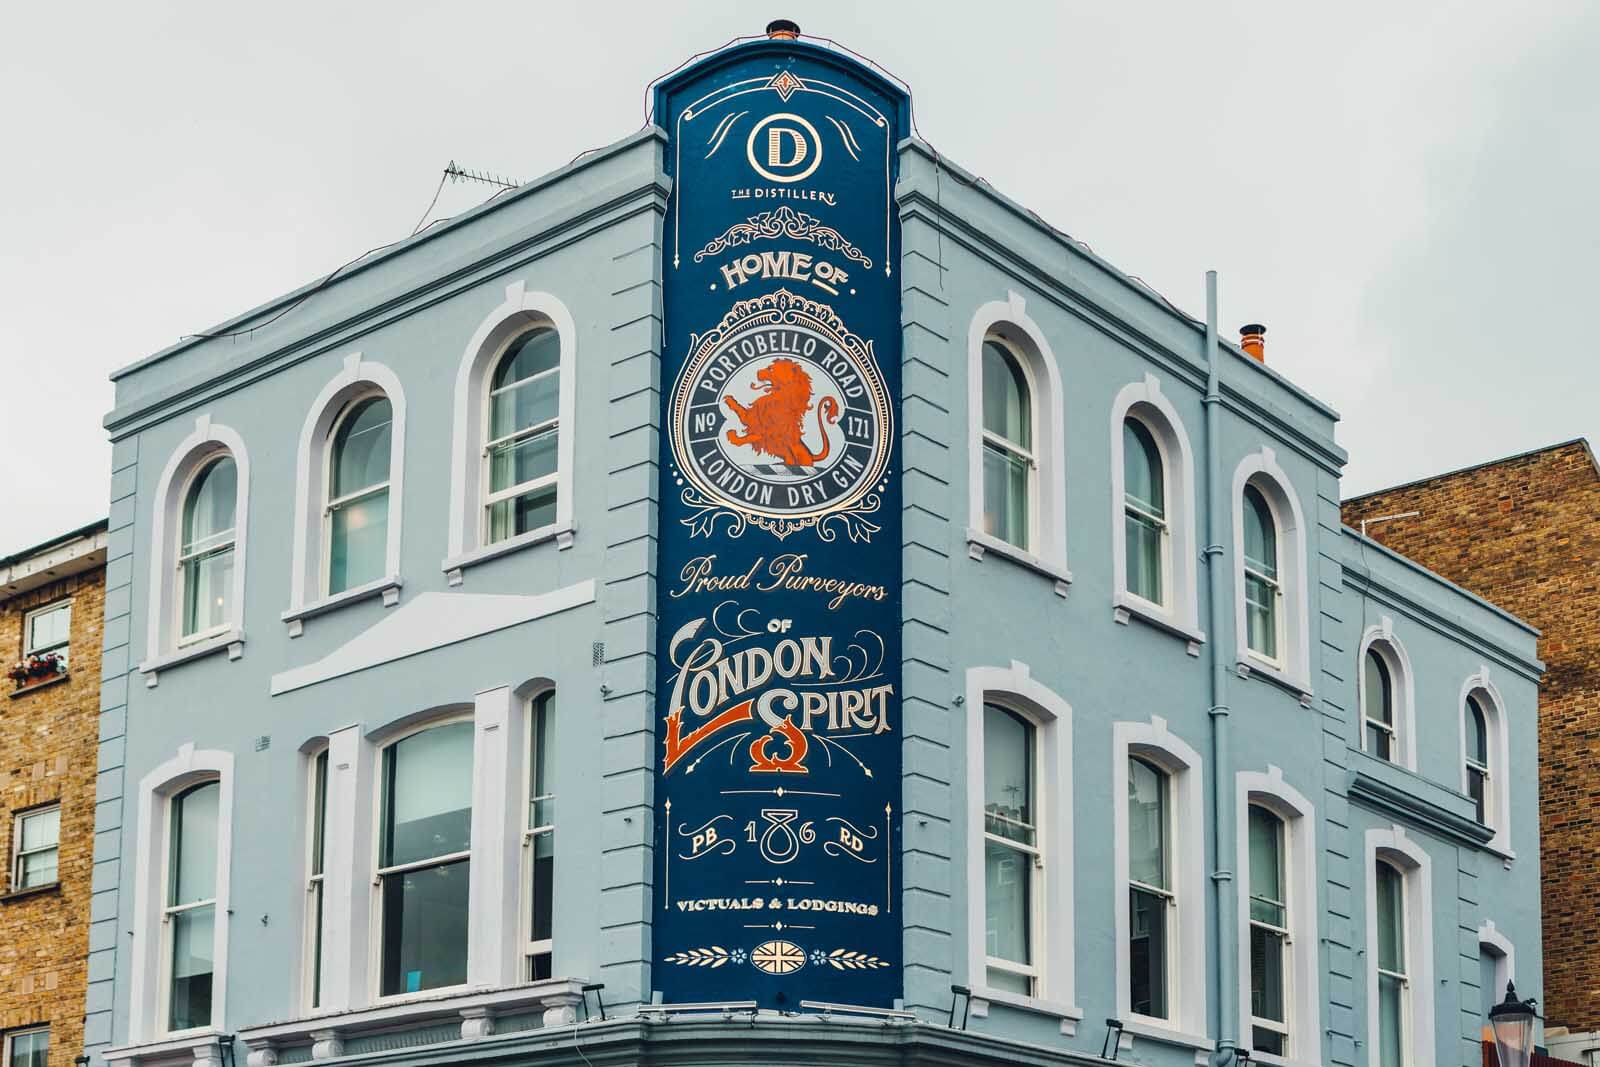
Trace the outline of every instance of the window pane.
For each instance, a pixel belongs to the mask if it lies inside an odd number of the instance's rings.
[[[324,865],[329,752],[325,749],[316,756],[313,767],[312,862],[312,875],[323,874]]]
[[[1125,515],[1126,559],[1126,571],[1125,582],[1128,592],[1155,603],[1161,603],[1163,598],[1162,553],[1162,532],[1160,527],[1144,516],[1131,510]]]
[[[1164,889],[1168,888],[1166,859],[1167,827],[1167,776],[1141,759],[1130,758],[1128,776],[1129,880]]]
[[[465,851],[470,847],[473,759],[473,723],[466,721],[437,726],[406,737],[385,749],[385,819],[382,866],[390,867]]]
[[[314,885],[313,921],[311,950],[312,956],[312,991],[311,1004],[313,1008],[320,1006],[322,971],[322,961],[324,898],[325,883],[319,880]]]
[[[1404,921],[1403,876],[1389,864],[1379,861],[1376,870],[1376,892],[1378,956],[1377,964],[1380,969],[1401,973],[1406,971]]]
[[[983,350],[983,428],[1027,450],[1031,450],[1031,401],[1026,380],[1020,367],[1008,351],[997,342],[987,341]]]
[[[1486,777],[1483,771],[1477,768],[1469,767],[1467,771],[1468,795],[1474,801],[1476,818],[1479,823],[1486,823]]]
[[[1168,1014],[1166,945],[1167,935],[1167,902],[1163,897],[1137,889],[1130,889],[1130,1006],[1135,1013],[1157,1018],[1166,1018]]]
[[[387,514],[389,491],[385,489],[350,503],[337,506],[330,515],[329,594],[338,593],[384,577],[387,561]]]
[[[1165,518],[1164,474],[1160,452],[1153,437],[1146,426],[1138,420],[1130,418],[1124,421],[1124,489],[1127,502],[1158,518]]]
[[[1271,511],[1260,491],[1253,486],[1246,486],[1243,497],[1245,556],[1247,566],[1272,579],[1277,579],[1276,530]]]
[[[234,553],[230,548],[186,562],[183,569],[184,597],[183,635],[187,636],[220,627],[229,621],[228,603],[232,594]]]
[[[1252,1030],[1252,1044],[1255,1051],[1281,1056],[1286,1054],[1286,1036],[1280,1032],[1254,1026]]]
[[[1469,696],[1467,700],[1467,749],[1469,758],[1484,766],[1488,766],[1488,738],[1485,715],[1476,697]]]
[[[539,941],[551,939],[553,932],[553,831],[535,835],[532,845],[531,919],[530,940]]]
[[[1030,476],[1029,464],[1025,459],[986,442],[983,451],[984,506],[985,532],[1024,549],[1028,549],[1029,515],[1028,491]]]
[[[1276,590],[1270,583],[1247,571],[1245,579],[1247,642],[1249,648],[1269,658],[1277,658]]]
[[[1364,660],[1363,680],[1366,717],[1392,726],[1394,722],[1392,685],[1388,666],[1381,653],[1369,647]]]
[[[172,805],[169,906],[176,906],[214,899],[215,894],[219,816],[220,784],[214,781],[193,788],[175,798]]]
[[[491,388],[496,391],[542,373],[556,369],[559,364],[559,334],[546,327],[525,332],[510,345],[497,368]]]
[[[33,853],[29,853],[20,857],[17,888],[30,888],[36,886],[47,885],[58,881],[58,848],[49,848]]]
[[[993,705],[986,705],[984,725],[984,800],[987,832],[1029,844],[1034,844],[1033,748],[1034,734],[1032,726],[1018,715]]]
[[[182,527],[183,532],[181,554],[186,555],[221,535],[233,529],[238,474],[233,459],[226,455],[212,463],[198,476],[185,503]]]
[[[986,974],[986,980],[989,987],[995,989],[1014,993],[1025,996],[1032,995],[1032,982],[1029,976],[994,968],[988,968]]]
[[[496,446],[490,452],[491,492],[497,492],[554,474],[557,470],[558,450],[558,429],[551,429],[535,435]]]
[[[60,808],[54,807],[49,809],[21,816],[21,848],[24,852],[55,845],[59,842]]]
[[[341,423],[333,447],[329,497],[337,498],[389,480],[392,424],[391,404],[386,398],[373,397],[359,401]]]
[[[1504,993],[1503,989],[1498,988],[1497,975],[1497,958],[1488,951],[1480,949],[1479,960],[1480,992],[1480,1006],[1478,1018],[1487,1022],[1489,1010],[1499,1003]]]
[[[987,955],[1021,964],[1031,964],[1029,929],[1031,921],[1031,856],[991,840],[985,843],[985,865],[986,949]]]
[[[170,1004],[170,1029],[179,1030],[209,1025],[211,1019],[214,907],[209,906],[173,914],[171,918],[172,942],[172,982]]]
[[[1404,990],[1399,978],[1379,974],[1378,981],[1379,1019],[1380,1025],[1378,1057],[1378,1067],[1406,1067],[1403,1048],[1404,1034]]]
[[[383,877],[382,994],[386,996],[463,984],[467,975],[469,864],[465,860]]]
[[[48,650],[69,641],[71,604],[62,604],[56,607],[38,612],[30,617],[28,623],[29,630],[26,644],[28,652]],[[65,649],[61,649],[61,653],[65,655]]]
[[[559,374],[548,374],[542,377],[509,387],[491,395],[491,412],[490,441],[542,424],[558,417],[559,409]]]
[[[552,974],[552,953],[538,953],[529,958],[528,981],[538,981],[550,978]]]
[[[1367,728],[1367,752],[1372,755],[1385,760],[1393,760],[1391,737],[1390,733],[1377,726],[1369,724]]]
[[[1283,822],[1274,814],[1253,804],[1249,810],[1250,913],[1252,919],[1281,927],[1286,926],[1283,866]]]
[[[10,1067],[48,1067],[49,1030],[40,1030],[15,1035],[10,1038]]]
[[[543,488],[498,502],[490,506],[490,542],[497,542],[513,536],[552,525],[556,520],[557,485],[551,484]]]
[[[549,770],[553,756],[550,718],[553,694],[547,693],[534,704],[530,736],[530,764],[529,829],[553,825],[555,817],[555,804]]]
[[[1287,1021],[1284,1010],[1285,944],[1283,936],[1253,925],[1250,930],[1251,976],[1251,1012],[1254,1017],[1281,1023]]]

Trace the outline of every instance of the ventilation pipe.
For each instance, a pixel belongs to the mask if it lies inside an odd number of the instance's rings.
[[[796,22],[786,19],[777,19],[768,23],[766,27],[766,33],[770,40],[797,40],[801,33],[800,27]]]

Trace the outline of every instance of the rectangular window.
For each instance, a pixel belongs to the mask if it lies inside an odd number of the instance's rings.
[[[1030,996],[1036,995],[1039,970],[1035,954],[1037,882],[1044,863],[1037,830],[1036,797],[1036,727],[1017,713],[995,705],[984,706],[984,788],[986,983],[992,988]]]
[[[1286,1012],[1290,946],[1284,860],[1285,826],[1278,816],[1254,804],[1249,809],[1248,825],[1252,1043],[1253,1050],[1279,1055],[1287,1055],[1289,1027]]]
[[[12,869],[12,891],[27,889],[54,883],[59,880],[58,871],[60,827],[60,804],[19,814],[14,825],[14,861]]]
[[[1169,779],[1165,773],[1140,758],[1130,758],[1128,769],[1128,804],[1129,980],[1130,1008],[1135,1014],[1162,1019],[1169,1018],[1169,942],[1176,899],[1171,886],[1169,858]]]
[[[987,533],[1020,548],[1029,549],[1029,490],[1032,472],[1031,459],[1003,446],[986,439],[983,446],[984,510]]]
[[[329,751],[324,749],[313,759],[310,787],[310,846],[308,888],[308,927],[307,948],[309,963],[309,977],[310,1006],[314,1009],[321,1005],[323,922],[325,903],[325,854]]]
[[[172,799],[167,856],[167,891],[163,919],[168,940],[168,1029],[175,1032],[210,1026],[214,972],[214,933],[219,825],[220,783],[214,780],[191,787]]]
[[[62,671],[67,669],[70,645],[71,601],[64,601],[34,611],[25,616],[23,659],[54,653],[59,658]]]
[[[13,1032],[5,1036],[5,1048],[4,1067],[47,1067],[49,1044],[49,1027],[41,1027]]]
[[[1379,1027],[1378,1067],[1409,1067],[1409,998],[1404,910],[1404,879],[1402,874],[1390,864],[1379,860],[1376,869],[1376,911],[1378,957],[1376,962]]]
[[[528,857],[527,883],[528,887],[527,913],[526,978],[532,982],[552,977],[555,802],[552,783],[553,751],[553,693],[546,692],[533,702],[529,726],[529,791],[524,844]]]
[[[1278,655],[1277,608],[1278,587],[1276,583],[1262,575],[1247,569],[1245,577],[1246,592],[1247,646],[1269,660],[1276,660]]]

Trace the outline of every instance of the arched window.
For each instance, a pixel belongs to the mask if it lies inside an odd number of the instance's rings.
[[[472,814],[474,727],[469,719],[433,725],[398,739],[383,750],[379,831],[379,905],[380,909],[379,996],[386,997],[466,984],[467,979],[469,880]]]
[[[1465,705],[1465,734],[1466,742],[1465,765],[1467,792],[1474,802],[1477,820],[1485,825],[1489,824],[1491,779],[1490,760],[1490,743],[1488,719],[1476,694],[1468,694]]]
[[[525,913],[528,926],[524,977],[532,982],[552,977],[553,934],[554,840],[556,812],[553,780],[555,759],[554,738],[554,691],[546,690],[530,702],[528,715],[528,798],[524,842],[528,863],[526,874],[527,893]]]
[[[982,371],[983,497],[984,532],[1024,550],[1032,551],[1032,532],[1036,518],[1036,462],[1033,449],[1033,398],[1029,380],[1015,354],[1004,343],[991,339],[983,343]]]
[[[1377,1021],[1378,1044],[1375,1067],[1410,1067],[1410,979],[1406,913],[1406,876],[1393,863],[1379,857],[1375,869],[1376,901],[1375,917],[1377,952],[1376,969],[1378,1014]]]
[[[1136,755],[1129,758],[1127,776],[1129,932],[1129,1004],[1133,1013],[1155,1019],[1169,1019],[1170,945],[1169,934],[1177,901],[1172,882],[1170,856],[1170,783],[1165,770]]]
[[[1395,690],[1394,683],[1387,661],[1375,644],[1368,648],[1363,658],[1362,671],[1362,699],[1364,726],[1363,747],[1371,755],[1392,762],[1398,755]]]
[[[539,326],[516,337],[499,360],[489,385],[487,436],[483,451],[487,465],[486,494],[486,543],[498,542],[555,524],[557,517],[560,392],[560,337],[554,329]]]
[[[1295,972],[1290,953],[1289,883],[1285,855],[1287,843],[1284,820],[1260,804],[1250,804],[1248,811],[1250,983],[1251,1049],[1281,1056],[1287,1054],[1289,1039],[1288,976]]]
[[[984,704],[984,805],[986,980],[988,987],[1028,996],[1035,996],[1039,969],[1037,904],[1045,860],[1038,835],[1036,729],[1031,721],[1005,707]]]
[[[234,562],[236,538],[235,513],[238,484],[237,468],[231,455],[224,452],[196,470],[183,501],[177,559],[180,618],[180,642],[195,640],[226,630],[234,617],[231,601],[234,591]]]
[[[167,1031],[183,1031],[209,1026],[212,1020],[214,957],[214,925],[216,920],[220,782],[212,780],[191,786],[172,798],[170,805],[166,891],[161,920],[167,941],[165,956],[168,978]]]
[[[1123,421],[1124,502],[1126,590],[1158,606],[1167,604],[1167,564],[1168,530],[1166,480],[1161,452],[1149,429],[1141,420],[1130,417]]]
[[[384,577],[387,568],[392,418],[391,402],[383,395],[370,395],[353,401],[341,412],[334,429],[329,457],[324,510],[326,557],[326,591],[330,596]]]
[[[1282,594],[1279,572],[1277,526],[1271,509],[1259,488],[1247,483],[1243,496],[1246,639],[1247,649],[1272,662],[1280,659],[1280,628],[1279,599]]]

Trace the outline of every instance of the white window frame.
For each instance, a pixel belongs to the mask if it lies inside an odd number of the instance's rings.
[[[1404,881],[1406,977],[1404,1014],[1406,1067],[1427,1067],[1435,1063],[1434,972],[1432,921],[1431,861],[1426,851],[1399,826],[1367,830],[1363,855],[1366,869],[1366,948],[1367,962],[1368,1064],[1377,1067],[1380,1030],[1379,1016],[1376,864],[1381,860],[1401,871]]]
[[[1035,726],[1037,781],[1036,841],[1045,866],[1035,869],[1034,921],[1031,925],[1034,996],[991,988],[987,980],[986,899],[981,888],[967,893],[967,980],[976,1001],[1000,1003],[1058,1017],[1063,1034],[1072,1034],[1083,1012],[1075,1002],[1075,945],[1072,708],[1063,698],[1032,677],[1029,665],[1013,660],[1008,667],[973,667],[966,671],[965,691],[967,758],[967,885],[984,887],[984,705],[994,703],[1022,716]]]
[[[213,929],[227,921],[227,914],[221,910],[216,893],[219,887],[214,879],[212,898],[176,905],[169,903],[173,873],[171,866],[172,851],[170,845],[175,801],[192,790],[216,783],[219,789],[219,845],[220,841],[221,781],[212,775],[189,781],[169,795],[162,809],[167,831],[162,850],[160,919],[161,929],[159,989],[160,1001],[158,1006],[161,1031],[169,1036],[209,1032],[221,1028],[222,1019],[216,1011],[217,986],[222,978],[213,961],[212,978],[213,1017],[207,1025],[174,1030],[171,1026],[172,965],[174,948],[175,916],[204,908],[213,909]]]
[[[60,882],[60,856],[61,838],[59,821],[62,808],[60,800],[16,812],[13,820],[10,888],[14,892],[30,889],[37,889]],[[23,851],[23,825],[27,821],[50,812],[55,811],[58,817],[57,839],[50,847]],[[30,886],[22,885],[22,866],[24,857],[54,850],[57,855],[57,875],[53,882]]]
[[[346,354],[340,372],[324,385],[312,403],[301,429],[297,446],[295,509],[289,609],[284,615],[292,636],[298,636],[300,618],[311,609],[382,594],[386,607],[399,601],[405,474],[406,401],[399,377],[386,365],[366,358],[360,351]],[[357,401],[382,395],[391,406],[388,516],[386,534],[386,564],[381,579],[334,594],[328,594],[328,559],[331,548],[330,519],[328,492],[334,438],[339,425]],[[346,500],[376,491],[376,486],[349,495]]]
[[[371,807],[373,826],[371,858],[371,925],[369,944],[370,1003],[379,1006],[440,997],[467,990],[472,986],[472,907],[476,900],[472,877],[476,851],[472,846],[476,842],[478,790],[473,788],[473,815],[468,849],[387,867],[382,866],[384,764],[388,750],[401,741],[431,729],[457,723],[474,721],[473,711],[469,708],[426,718],[384,735],[375,752]],[[465,982],[454,985],[386,995],[382,992],[383,937],[384,933],[383,878],[412,870],[436,867],[464,860],[469,864],[469,891],[468,976]],[[474,783],[477,779],[478,740],[474,729]]]
[[[1289,477],[1277,463],[1274,449],[1264,446],[1238,463],[1232,485],[1235,580],[1235,615],[1238,665],[1271,676],[1302,695],[1302,702],[1310,698],[1308,597],[1309,591],[1306,540],[1306,519]],[[1272,659],[1248,647],[1244,538],[1244,490],[1248,484],[1260,491],[1274,518],[1277,534],[1278,574],[1278,656]]]
[[[187,587],[186,564],[219,555],[226,551],[233,556],[235,569],[238,565],[239,528],[236,498],[235,525],[227,530],[213,534],[202,543],[204,547],[188,552],[184,551],[182,519],[198,481],[217,465],[231,457],[222,449],[207,456],[191,470],[179,494],[178,509],[177,548],[174,559],[173,630],[178,648],[204,643],[228,631],[234,625],[231,617],[216,625],[190,633],[184,633]],[[236,478],[240,475],[236,467]]]
[[[232,659],[242,652],[244,607],[246,590],[250,464],[243,440],[236,431],[212,421],[208,414],[197,417],[194,431],[173,450],[161,474],[154,497],[150,555],[151,577],[147,629],[147,660],[139,666],[149,685],[154,685],[156,671],[174,661],[187,659],[215,648],[229,647]],[[233,534],[234,571],[228,618],[216,629],[193,635],[182,636],[182,584],[179,579],[183,508],[196,473],[225,451],[235,462],[237,479]]]
[[[1487,847],[1507,857],[1516,856],[1511,846],[1512,811],[1510,802],[1509,745],[1509,725],[1505,701],[1496,683],[1491,680],[1489,666],[1481,663],[1479,668],[1463,682],[1458,700],[1460,737],[1461,791],[1467,793],[1466,747],[1467,743],[1465,722],[1467,697],[1474,696],[1485,717],[1489,762],[1485,803],[1486,825],[1494,834]]]
[[[326,988],[326,972],[322,970],[320,957],[327,942],[325,934],[331,885],[327,870],[329,823],[333,786],[333,761],[330,744],[322,743],[306,752],[304,766],[306,771],[305,840],[305,877],[306,889],[303,930],[302,971],[303,1007],[308,1012],[319,1012],[326,1009]],[[322,818],[323,872],[315,872],[315,854],[318,832],[318,764],[324,765]],[[316,901],[319,890],[322,897],[321,920],[319,925]]]
[[[1040,466],[1033,442],[1038,421],[1038,384],[1025,354],[1002,334],[994,333],[984,339],[983,344],[996,346],[1021,374],[1028,414],[1029,444],[1025,446],[998,433],[979,423],[980,477],[985,477],[982,472],[983,452],[991,448],[1007,456],[1026,463],[1025,502],[1027,518],[1023,544],[1019,545],[993,534],[989,535],[1020,551],[1032,553],[1038,542],[1041,527],[1040,514]],[[980,377],[975,385],[979,394],[980,410],[984,399],[980,365]],[[987,489],[986,482],[979,491]]]
[[[559,452],[561,423],[559,408],[559,376],[562,371],[560,364],[495,389],[493,380],[500,367],[510,355],[512,347],[532,333],[553,327],[535,325],[509,337],[491,364],[484,396],[484,413],[485,439],[480,454],[480,484],[486,488],[480,521],[480,541],[488,545],[494,505],[556,486],[558,509],[560,488]],[[497,437],[488,437],[492,424],[494,400],[500,392],[519,388],[553,375],[558,377],[558,410],[556,416]],[[492,463],[495,450],[503,446],[532,440],[552,431],[558,434],[558,468],[551,473],[497,490],[492,490]],[[540,527],[512,537],[542,533],[547,527]]]
[[[51,1026],[49,1024],[24,1027],[14,1030],[0,1032],[0,1038],[3,1038],[3,1056],[0,1056],[0,1067],[12,1067],[14,1059],[13,1043],[19,1038],[42,1033],[46,1035],[47,1045],[47,1052],[50,1041]]]
[[[1209,1049],[1212,1044],[1207,1036],[1208,992],[1205,972],[1206,890],[1204,870],[1205,813],[1204,770],[1199,753],[1169,730],[1165,718],[1154,717],[1148,722],[1113,722],[1111,797],[1114,864],[1115,966],[1117,1017],[1125,1021],[1127,1032]],[[1130,977],[1129,834],[1127,802],[1129,760],[1137,756],[1167,773],[1170,805],[1170,888],[1174,903],[1168,926],[1168,1000],[1171,1018],[1161,1019],[1131,1012]]]
[[[1062,378],[1057,361],[1039,325],[1027,314],[1024,298],[1012,290],[1004,301],[992,301],[977,308],[969,325],[967,379],[969,519],[967,533],[970,554],[980,560],[986,551],[1015,560],[1054,579],[1057,593],[1064,596],[1072,577],[1067,565],[1066,525],[1065,428]],[[1017,360],[1029,382],[1032,405],[1032,454],[1034,461],[1029,521],[1029,546],[1024,550],[984,531],[983,452],[986,439],[983,424],[982,369],[984,343],[991,340],[1000,341]]]
[[[1391,616],[1382,616],[1378,622],[1364,630],[1357,651],[1356,697],[1358,728],[1356,747],[1367,752],[1367,727],[1368,716],[1365,675],[1368,651],[1377,652],[1388,668],[1391,686],[1391,698],[1394,703],[1391,743],[1392,758],[1388,762],[1416,771],[1415,678],[1410,658],[1403,641],[1398,637]],[[1376,760],[1384,757],[1369,753]]]
[[[464,567],[529,545],[554,539],[560,548],[571,547],[573,532],[573,468],[577,427],[575,420],[577,326],[562,300],[548,292],[528,291],[524,281],[518,280],[506,286],[503,302],[490,312],[473,333],[459,363],[455,384],[451,453],[452,458],[448,555],[442,565],[454,585]],[[496,368],[510,343],[534,327],[554,328],[559,338],[559,368],[556,519],[552,524],[490,544],[487,540],[489,491],[486,447],[488,443],[489,389]]]
[[[1115,396],[1110,411],[1111,495],[1114,608],[1163,623],[1197,642],[1206,639],[1198,627],[1197,560],[1193,451],[1181,416],[1155,375],[1146,373],[1142,381],[1125,385]],[[1163,573],[1164,594],[1162,603],[1152,602],[1128,591],[1124,522],[1126,510],[1124,423],[1131,418],[1141,423],[1156,443],[1162,459],[1166,500]]]
[[[62,670],[69,669],[71,637],[71,620],[73,601],[71,597],[66,597],[29,611],[24,616],[23,627],[23,646],[22,659],[56,653],[60,657]],[[35,645],[32,642],[33,623],[36,618],[59,610],[65,610],[67,614],[67,637],[55,644]]]
[[[1236,809],[1239,821],[1236,862],[1239,873],[1238,913],[1241,1045],[1250,1046],[1254,1020],[1251,1013],[1249,935],[1250,930],[1248,817],[1250,805],[1261,806],[1281,818],[1284,829],[1284,876],[1287,884],[1288,932],[1285,1000],[1288,1034],[1287,1055],[1252,1052],[1251,1061],[1296,1067],[1312,1067],[1320,1062],[1322,1031],[1320,989],[1320,947],[1315,810],[1309,800],[1285,781],[1280,767],[1270,764],[1265,772],[1237,772],[1236,777]]]
[[[532,824],[533,799],[554,801],[557,795],[553,789],[534,798],[532,792],[535,738],[534,721],[540,701],[549,696],[551,702],[547,711],[546,734],[548,740],[557,723],[555,691],[552,687],[542,687],[523,700],[526,721],[523,747],[528,756],[523,759],[521,795],[523,799],[521,874],[522,890],[521,894],[519,928],[522,934],[522,958],[519,964],[520,980],[527,982],[535,981],[531,975],[533,958],[538,955],[552,956],[551,977],[555,975],[553,954],[554,938],[537,940],[532,939],[533,874],[532,867],[536,837],[555,834],[557,825],[554,821],[536,826]],[[554,778],[554,766],[549,766],[546,771]],[[551,744],[552,748],[559,752],[559,746]]]
[[[143,1044],[154,1038],[220,1033],[227,1007],[228,945],[233,794],[233,755],[225,751],[196,749],[187,743],[172,757],[150,771],[140,781],[137,796],[139,850],[136,859],[130,977],[129,1045]],[[220,782],[213,952],[212,1021],[209,1026],[180,1032],[166,1030],[170,961],[165,910],[172,798],[191,786],[213,779]]]
[[[1040,974],[1042,970],[1044,941],[1039,926],[1040,910],[1037,904],[1043,900],[1049,860],[1047,846],[1040,833],[1039,823],[1043,815],[1039,800],[1040,786],[1043,782],[1040,754],[1040,725],[1033,717],[999,699],[991,699],[986,693],[984,703],[985,718],[992,707],[1003,713],[1016,714],[1031,733],[1029,743],[1031,766],[1027,771],[1035,792],[1030,800],[1035,822],[1026,825],[1033,830],[1035,841],[1031,844],[994,834],[988,830],[988,816],[986,811],[981,846],[993,842],[1027,857],[1028,897],[1030,908],[1026,933],[1029,957],[1034,963],[1026,964],[991,955],[985,954],[985,986],[989,970],[998,970],[1026,980],[1030,991],[1022,996],[1038,1000]]]

